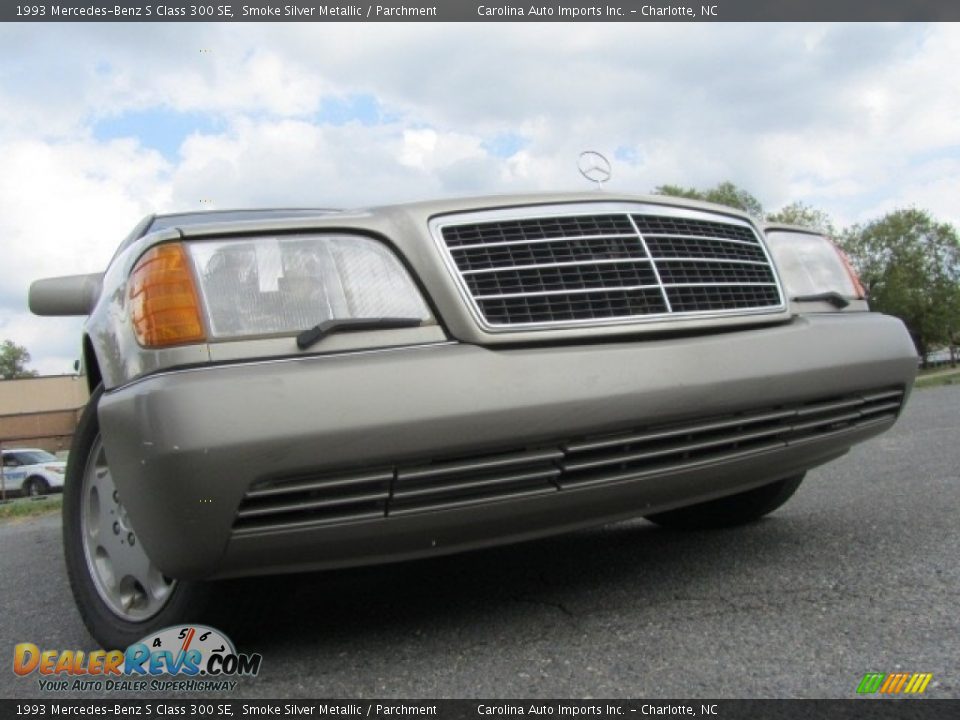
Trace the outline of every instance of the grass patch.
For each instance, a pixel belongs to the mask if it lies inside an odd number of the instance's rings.
[[[39,516],[60,512],[62,505],[62,494],[55,494],[36,499],[22,498],[11,500],[5,503],[0,503],[0,521],[11,519]]]
[[[922,388],[935,387],[949,385],[960,385],[960,368],[950,370],[922,371],[915,382],[915,388]]]
[[[941,365],[937,366],[933,366],[925,369],[921,368],[918,369],[918,376],[922,377],[927,376],[947,373],[960,372],[960,365],[955,368],[951,367],[948,365]]]

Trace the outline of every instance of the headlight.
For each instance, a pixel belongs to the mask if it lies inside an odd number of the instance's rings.
[[[864,298],[865,294],[857,276],[841,251],[826,237],[813,233],[781,229],[766,231],[765,236],[788,294],[793,300],[827,300],[839,305],[848,304],[850,300]]]
[[[222,339],[299,333],[326,321],[374,318],[409,318],[423,321],[431,319],[430,312],[405,268],[391,250],[378,241],[360,236],[315,234],[197,242],[157,246],[179,248],[190,258],[190,288],[177,276],[171,280],[177,299],[174,303],[181,316],[192,317],[193,307],[206,321],[206,339]],[[195,340],[189,324],[182,340],[174,328],[167,343],[149,342],[149,336],[137,335],[143,345],[151,346]],[[131,293],[143,260],[139,261],[132,276]],[[191,289],[195,288],[196,300],[190,301]],[[163,311],[163,302],[157,302],[157,311]],[[159,280],[152,284],[161,288],[165,283]],[[140,313],[149,318],[149,307]]]

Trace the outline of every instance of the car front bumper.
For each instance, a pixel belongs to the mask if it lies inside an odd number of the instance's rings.
[[[103,395],[98,412],[114,480],[140,540],[159,569],[173,578],[205,578],[365,564],[423,556],[527,539],[708,500],[798,473],[843,454],[851,445],[889,428],[900,409],[847,423],[858,411],[845,412],[813,434],[798,431],[808,403],[826,399],[842,411],[858,392],[880,404],[891,391],[904,400],[917,370],[914,348],[900,320],[872,313],[804,316],[782,325],[716,334],[597,344],[495,349],[455,343],[196,368],[156,374]],[[712,455],[703,449],[734,425],[741,412],[764,421],[774,415],[792,434],[755,436],[740,427],[741,439]],[[249,507],[255,494],[292,499],[292,505],[260,522],[238,522],[238,509]],[[653,459],[640,470],[628,462],[605,466],[599,475],[588,469],[600,448],[616,444],[617,457],[633,457],[637,448],[654,447]],[[301,512],[308,505],[339,508],[352,491],[369,500],[358,513]],[[650,441],[672,423],[691,428],[689,435]],[[448,492],[459,476],[481,488],[467,495]],[[447,472],[439,496],[421,483]],[[402,498],[441,498],[421,506]],[[569,463],[574,450],[589,461]],[[510,482],[496,475],[502,466]]]

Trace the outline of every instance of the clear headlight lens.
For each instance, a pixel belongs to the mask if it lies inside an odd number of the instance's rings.
[[[782,230],[770,230],[765,233],[768,246],[773,255],[786,290],[791,298],[804,298],[834,293],[847,299],[860,299],[864,297],[863,289],[854,272],[838,248],[826,237],[810,233]]]
[[[300,332],[327,320],[387,317],[430,319],[431,315],[418,289],[394,253],[381,243],[366,237],[345,235],[296,235],[192,243],[187,245],[206,312],[211,338],[227,338]]]

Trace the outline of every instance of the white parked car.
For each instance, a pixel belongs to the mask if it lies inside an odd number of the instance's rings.
[[[57,459],[53,454],[39,448],[16,448],[3,451],[3,476],[6,492],[28,496],[35,496],[62,491],[66,463]]]

